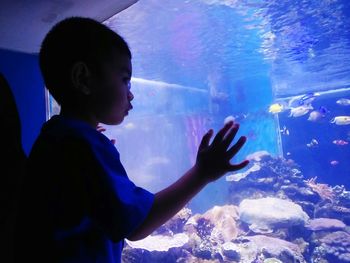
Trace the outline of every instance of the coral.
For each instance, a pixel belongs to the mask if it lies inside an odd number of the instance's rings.
[[[340,263],[350,262],[350,192],[346,190],[344,186],[332,186],[318,182],[316,177],[306,180],[295,161],[272,157],[265,152],[258,152],[249,157],[251,161],[250,168],[244,173],[229,176],[225,179],[232,179],[229,183],[229,195],[225,206],[215,206],[204,213],[192,215],[191,209],[185,208],[165,224],[153,233],[153,238],[141,248],[132,248],[127,242],[124,250],[123,263],[147,262],[158,263],[211,263],[236,262],[267,263],[298,263],[302,262],[325,263],[335,262]],[[260,204],[245,203],[246,208],[242,209],[243,204],[249,200]],[[187,240],[176,233],[187,235]],[[277,202],[261,202],[272,199]],[[236,207],[241,204],[240,209]]]
[[[196,227],[198,235],[203,239],[204,239],[208,236],[210,236],[212,231],[214,227],[214,223],[213,225],[208,219],[203,218],[199,218],[197,221],[197,223]]]
[[[153,234],[158,235],[160,234],[165,235],[170,235],[170,236],[177,233],[181,233],[183,232],[183,228],[188,219],[192,216],[192,211],[188,208],[186,207],[182,209],[174,216],[169,221],[164,224],[153,233]]]
[[[347,233],[342,231],[338,231],[329,234],[320,239],[321,244],[317,251],[322,251],[322,252],[330,262],[350,262],[350,234]]]
[[[314,192],[318,193],[320,197],[324,200],[328,200],[333,203],[335,200],[335,194],[333,191],[332,187],[328,186],[330,185],[320,183],[316,183],[317,176],[304,181],[308,187],[310,187]]]
[[[344,186],[345,185],[338,186],[340,185],[337,185],[333,187],[333,190],[336,195],[339,202],[340,203],[341,203],[345,206],[346,206],[350,207],[350,191],[347,191]]]
[[[211,209],[206,212],[202,215],[197,214],[190,218],[186,224],[184,228],[187,233],[193,233],[193,232],[203,239],[210,238],[212,242],[220,244],[230,241],[236,238],[238,234],[238,229],[236,221],[238,220],[238,207],[231,205],[227,205],[223,206],[215,206]]]

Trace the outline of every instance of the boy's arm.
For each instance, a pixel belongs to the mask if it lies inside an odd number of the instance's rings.
[[[239,124],[233,124],[233,122],[229,122],[219,131],[210,146],[209,142],[212,135],[212,130],[205,134],[199,147],[196,164],[179,179],[174,183],[160,192],[156,193],[153,205],[148,215],[145,220],[128,238],[130,240],[138,240],[146,237],[172,217],[180,210],[205,186],[210,182],[219,178],[227,172],[241,169],[250,163],[246,160],[236,165],[230,164],[230,160],[240,149],[244,144],[247,138],[241,137],[235,145],[228,149],[228,148],[239,128]]]

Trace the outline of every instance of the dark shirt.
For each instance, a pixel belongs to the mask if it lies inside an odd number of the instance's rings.
[[[84,122],[59,116],[55,116],[43,126],[40,135],[36,141],[30,154],[28,162],[27,172],[22,184],[16,227],[15,257],[17,262],[69,262],[99,263],[120,262],[124,239],[129,235],[142,223],[149,212],[154,200],[153,194],[133,184],[128,178],[125,170],[121,164],[118,151],[106,136],[97,131]]]

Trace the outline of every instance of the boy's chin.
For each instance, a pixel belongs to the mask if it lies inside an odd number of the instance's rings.
[[[107,119],[102,122],[103,123],[107,125],[117,125],[121,124],[124,120],[124,117],[126,116],[115,116],[117,117],[109,118]]]

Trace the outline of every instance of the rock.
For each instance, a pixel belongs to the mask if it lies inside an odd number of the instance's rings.
[[[269,237],[262,235],[257,235],[255,236],[248,236],[241,239],[237,239],[235,242],[238,248],[237,249],[240,254],[240,262],[256,262],[254,261],[259,254],[263,254],[265,258],[275,258],[280,260],[285,263],[306,263],[306,262],[298,246],[290,242],[282,240],[277,238]]]
[[[239,249],[237,245],[231,242],[227,242],[222,245],[222,253],[228,260],[239,261],[240,259]]]
[[[151,252],[154,251],[161,251],[165,252],[169,250],[171,248],[184,246],[189,240],[189,238],[186,234],[182,233],[180,234],[175,234],[173,237],[160,235],[149,236],[141,240],[137,241],[132,241],[126,240],[126,242],[131,248],[138,249],[143,249]]]
[[[198,245],[200,246],[195,247],[192,249],[194,256],[198,257],[199,258],[208,260],[212,259],[214,253],[215,253],[213,244],[208,241],[209,240],[205,240]]]
[[[341,221],[336,219],[326,218],[315,218],[317,219],[313,219],[308,222],[305,227],[310,230],[312,231],[316,231],[329,230],[327,231],[336,230],[341,230],[345,228],[347,226]]]
[[[248,237],[247,238],[258,246],[261,250],[265,256],[274,257],[279,259],[284,262],[300,262],[298,263],[304,262],[306,263],[300,250],[298,246],[290,242],[283,240],[262,235]]]
[[[350,223],[350,209],[346,207],[340,205],[336,205],[329,203],[325,204],[325,205],[315,208],[315,217],[335,218],[340,220],[349,225]]]
[[[278,259],[274,258],[267,258],[265,259],[264,259],[263,263],[284,263]]]
[[[251,230],[257,233],[262,233],[271,232],[275,228],[287,227],[300,225],[304,225],[309,219],[308,215],[304,212],[300,206],[290,201],[271,197],[256,199],[246,199],[241,202],[239,206],[239,216],[240,220],[250,225]]]
[[[295,201],[295,203],[301,206],[303,210],[303,211],[307,213],[309,217],[313,217],[314,215],[315,209],[315,205],[313,203],[305,201]]]
[[[235,182],[239,181],[249,175],[250,173],[258,171],[261,169],[261,165],[260,167],[259,163],[254,163],[248,170],[242,173],[234,173],[227,176],[226,177],[226,181],[235,181]]]
[[[252,160],[257,161],[261,161],[262,157],[266,156],[270,156],[270,154],[266,151],[262,150],[264,151],[258,151],[251,154],[246,157],[246,159],[251,161]]]

